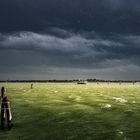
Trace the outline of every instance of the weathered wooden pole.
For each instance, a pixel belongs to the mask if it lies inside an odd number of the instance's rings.
[[[12,117],[10,103],[6,95],[6,91],[5,87],[2,87],[1,90],[1,127],[4,128],[5,126],[5,122],[7,119],[7,125],[9,129],[11,129],[13,125],[11,121],[12,121]]]
[[[32,83],[30,87],[31,87],[32,90],[33,88],[33,84]]]

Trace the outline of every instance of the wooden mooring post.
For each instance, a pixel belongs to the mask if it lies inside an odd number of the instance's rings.
[[[6,94],[6,88],[4,87],[2,87],[1,90],[0,103],[1,101],[1,126],[3,130],[5,128],[5,124],[7,121],[7,125],[8,129],[11,129],[13,125],[12,122],[12,115],[11,111],[10,102],[7,97]]]

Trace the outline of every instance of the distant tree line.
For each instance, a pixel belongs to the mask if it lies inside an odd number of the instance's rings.
[[[55,80],[0,80],[1,83],[8,82],[14,82],[12,83],[17,82],[24,82],[29,83],[33,82],[33,83],[37,82],[42,83],[47,82],[52,83],[50,82],[54,82],[58,83],[56,82],[60,83],[61,81],[61,83],[65,82],[66,83],[79,82],[79,79],[67,80],[59,80],[53,79]],[[115,83],[121,82],[119,83],[127,82],[129,83],[132,82],[130,83],[134,82],[132,83],[140,82],[140,80],[107,80],[93,79],[88,79],[84,81],[91,82],[117,82]]]
[[[140,80],[106,80],[92,79],[87,79],[88,82],[114,82],[112,83],[117,82],[118,83],[119,82],[123,82],[121,83],[125,82],[129,82],[127,83],[131,82],[135,82],[133,83],[140,82]]]

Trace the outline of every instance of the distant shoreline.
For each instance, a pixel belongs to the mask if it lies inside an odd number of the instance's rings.
[[[9,83],[7,82],[12,83],[17,83],[18,81],[18,83],[22,82],[29,83],[33,82],[34,84],[35,82],[42,83],[46,83],[44,82],[51,83],[56,83],[54,82],[59,83],[64,83],[62,82],[69,83],[77,82],[80,80],[0,80],[0,83]],[[92,79],[88,79],[83,81],[92,82],[116,82],[116,83],[118,82],[127,83],[125,82],[130,83],[135,83],[140,82],[140,80],[104,80]]]

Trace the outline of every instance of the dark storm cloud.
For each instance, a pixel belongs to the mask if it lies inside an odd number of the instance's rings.
[[[51,27],[56,27],[68,29],[76,31],[83,30],[94,30],[97,32],[108,33],[106,32],[129,33],[135,33],[139,34],[140,28],[139,29],[140,21],[139,23],[140,11],[140,2],[137,0],[80,0],[35,0],[37,1],[31,0],[0,0],[0,32],[19,31],[27,31],[40,32],[48,29]]]
[[[61,80],[62,76],[64,79],[69,78],[87,77],[91,78],[94,74],[100,78],[112,79],[112,77],[116,79],[139,79],[138,74],[140,69],[139,65],[140,57],[140,45],[139,47],[140,40],[140,36],[136,35],[114,35],[106,37],[102,36],[97,33],[93,31],[89,32],[80,32],[78,33],[70,32],[66,30],[57,28],[53,28],[47,33],[42,33],[42,34],[31,32],[19,32],[12,34],[0,34],[0,63],[1,67],[0,72],[0,78],[6,77],[7,78],[9,74],[13,74],[9,76],[13,79],[19,78],[20,79],[42,79],[49,78],[47,79],[60,78]],[[129,74],[133,72],[133,75]]]
[[[59,32],[59,37],[51,34],[41,34],[30,32],[22,32],[13,34],[5,35],[1,34],[0,45],[0,50],[1,58],[7,57],[5,60],[0,59],[0,65],[18,65],[22,64],[29,65],[36,65],[38,66],[43,65],[68,67],[75,68],[75,67],[80,68],[103,68],[121,65],[127,64],[134,64],[139,65],[135,59],[140,60],[139,53],[140,55],[140,49],[139,45],[140,41],[140,36],[116,36],[116,38],[109,38],[108,40],[103,38],[104,37],[97,35],[94,31],[94,38],[90,31],[88,36],[87,33],[74,33],[59,29],[53,29],[53,32]],[[67,33],[65,37],[64,32],[68,32]],[[60,38],[61,34],[64,36]]]
[[[92,75],[96,75],[100,78],[104,78],[125,79],[139,79],[140,63],[140,45],[139,47],[140,41],[140,1],[136,0],[0,0],[0,64],[2,68],[0,70],[0,78],[6,78],[12,73],[12,79],[20,78],[39,79],[56,77],[57,78],[65,77],[64,79],[68,77],[85,76],[91,78]],[[46,76],[50,75],[50,77]]]

